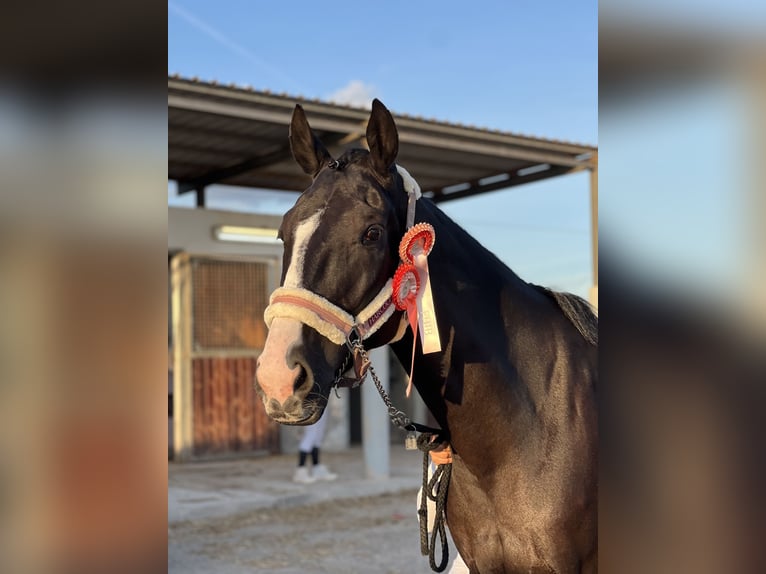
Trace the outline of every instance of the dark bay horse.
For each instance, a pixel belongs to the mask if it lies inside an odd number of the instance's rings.
[[[447,500],[447,522],[459,551],[472,573],[527,572],[597,572],[597,320],[586,302],[574,295],[555,292],[524,281],[425,198],[416,201],[415,222],[428,222],[435,231],[435,244],[427,260],[442,351],[424,355],[418,340],[414,360],[414,385],[452,444],[453,468]],[[317,421],[349,353],[343,341],[354,324],[367,349],[390,344],[403,365],[409,370],[414,340],[405,313],[391,305],[392,279],[400,263],[399,242],[405,233],[408,202],[407,173],[397,168],[398,133],[390,112],[375,99],[366,132],[369,150],[351,149],[335,160],[312,132],[302,108],[296,105],[289,132],[293,157],[314,181],[285,215],[279,234],[284,243],[282,286],[274,294],[265,315],[271,328],[256,371],[256,388],[270,416],[281,423],[303,425]]]

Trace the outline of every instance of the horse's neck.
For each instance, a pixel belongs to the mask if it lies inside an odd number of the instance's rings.
[[[529,321],[529,306],[550,306],[536,289],[522,280],[439,210],[432,208],[426,211],[424,219],[433,225],[436,231],[436,246],[428,261],[436,315],[443,352],[424,355],[418,351],[415,358],[414,383],[424,401],[441,426],[448,425],[448,414],[459,411],[454,405],[465,406],[462,414],[467,415],[471,407],[463,399],[465,392],[463,376],[467,365],[486,365],[487,377],[471,377],[472,393],[485,393],[489,401],[494,396],[501,401],[504,394],[514,394],[513,403],[519,407],[529,402],[525,388],[510,388],[507,377],[492,375],[514,371],[512,344],[507,335],[508,325],[524,329],[523,323]],[[409,368],[413,341],[409,336],[393,347],[401,363]]]

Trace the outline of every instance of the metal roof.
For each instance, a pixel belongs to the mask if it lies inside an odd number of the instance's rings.
[[[235,86],[168,76],[168,178],[178,181],[179,193],[198,190],[215,183],[268,189],[298,191],[305,189],[311,182],[291,157],[288,140],[288,128],[294,106],[298,102],[304,107],[311,126],[334,156],[347,147],[365,147],[364,136],[370,110]],[[424,192],[436,201],[444,201],[539,180],[592,167],[597,160],[596,147],[408,116],[392,112],[398,127],[400,143],[397,161],[417,179]]]

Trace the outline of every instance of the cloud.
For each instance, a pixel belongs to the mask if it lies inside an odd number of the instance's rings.
[[[370,108],[372,100],[378,95],[378,91],[376,87],[370,84],[366,84],[360,80],[351,80],[348,84],[332,93],[328,98],[331,101],[340,104],[346,104],[354,106]]]

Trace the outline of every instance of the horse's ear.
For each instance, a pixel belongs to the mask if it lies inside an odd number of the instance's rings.
[[[304,111],[301,105],[296,104],[292,117],[289,132],[289,138],[292,155],[305,173],[313,177],[317,175],[323,166],[331,161],[332,157],[310,128]]]
[[[383,176],[387,175],[397,156],[399,142],[397,129],[393,117],[387,109],[377,98],[372,101],[372,112],[367,126],[366,135],[367,143],[369,148],[372,165],[376,172]]]

